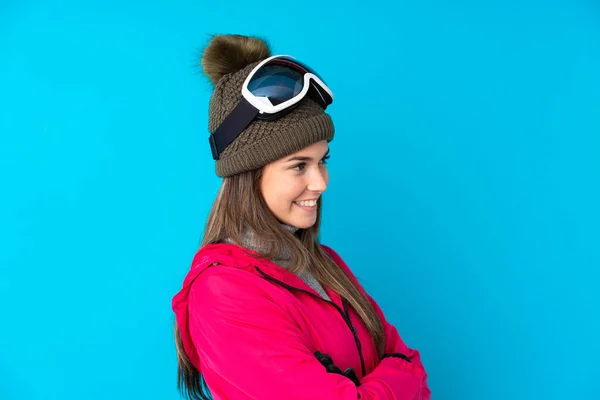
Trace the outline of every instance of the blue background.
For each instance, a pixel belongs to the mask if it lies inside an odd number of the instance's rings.
[[[316,68],[335,92],[335,103],[330,109],[337,128],[330,161],[331,183],[325,199],[323,239],[344,257],[411,346],[421,350],[434,399],[599,399],[600,394],[598,286],[599,262],[600,5],[593,1],[447,1],[331,2],[67,1],[3,1],[0,5],[0,295],[2,322],[0,333],[0,400],[178,399],[170,301],[178,289],[199,242],[204,222],[219,185],[208,147],[207,114],[210,87],[196,64],[210,33],[262,34],[272,42],[274,53],[292,54]]]

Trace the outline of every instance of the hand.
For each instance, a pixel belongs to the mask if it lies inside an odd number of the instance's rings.
[[[360,381],[353,368],[350,367],[343,371],[338,367],[334,363],[332,359],[329,355],[319,352],[321,351],[316,351],[314,354],[322,365],[326,368],[327,372],[340,374],[346,377],[355,383],[356,387],[360,386]]]

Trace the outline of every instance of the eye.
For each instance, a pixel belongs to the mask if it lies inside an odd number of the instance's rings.
[[[330,156],[328,155],[326,155],[321,161],[320,163],[323,164],[327,164],[328,159],[329,161]]]
[[[298,164],[292,167],[292,169],[299,171],[301,171],[305,168],[306,164],[307,163],[301,163],[299,164]]]

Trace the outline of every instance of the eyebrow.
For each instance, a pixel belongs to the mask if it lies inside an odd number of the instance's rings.
[[[312,157],[304,156],[295,156],[286,160],[285,162],[298,161],[312,161],[313,159]],[[329,155],[330,152],[329,148],[326,153],[322,158],[323,158]]]

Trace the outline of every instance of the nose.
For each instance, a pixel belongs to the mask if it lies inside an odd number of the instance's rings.
[[[327,186],[328,180],[327,170],[323,169],[324,170],[318,169],[313,172],[310,176],[308,185],[307,189],[310,191],[317,192],[321,193],[325,191]]]

